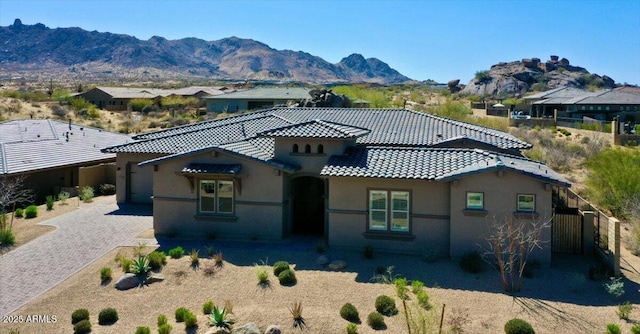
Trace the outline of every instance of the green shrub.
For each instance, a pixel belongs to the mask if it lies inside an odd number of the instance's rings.
[[[360,322],[359,314],[355,306],[350,303],[346,303],[341,307],[340,312],[341,317],[349,322],[358,323]]]
[[[471,252],[464,254],[460,261],[460,265],[462,269],[466,272],[471,273],[478,273],[482,272],[483,268],[483,261],[481,256],[476,252]]]
[[[269,283],[268,273],[266,269],[258,269],[256,275],[257,273],[258,281],[259,281],[258,284],[261,285],[268,285]]]
[[[385,323],[384,318],[381,313],[376,312],[372,312],[368,315],[367,320],[367,322],[370,327],[376,330],[381,330],[386,328],[386,324]]]
[[[417,280],[412,280],[411,285],[412,292],[417,295],[420,292],[418,291],[423,291],[424,285],[425,284],[421,281]]]
[[[615,324],[607,324],[606,331],[607,334],[620,334],[621,332],[621,330],[619,326]]]
[[[112,278],[112,269],[109,267],[103,267],[100,271],[100,275],[101,281],[106,281]]]
[[[28,219],[37,217],[38,213],[38,207],[35,205],[29,205],[25,210],[25,217]]]
[[[199,263],[199,250],[195,249],[192,249],[192,250],[189,254],[190,259],[192,266],[197,266]]]
[[[118,319],[118,315],[116,310],[113,308],[106,308],[102,310],[101,310],[98,316],[98,320],[100,325],[111,324],[115,323]]]
[[[168,319],[166,315],[165,315],[162,314],[157,317],[157,324],[159,328],[161,326],[168,323]]]
[[[629,320],[629,317],[633,309],[633,305],[628,301],[623,304],[619,305],[618,304],[618,309],[616,312],[621,320]]]
[[[90,333],[91,331],[91,325],[90,321],[85,319],[80,321],[74,325],[74,334],[81,334]]]
[[[429,302],[429,297],[428,293],[424,290],[419,290],[416,294],[416,296],[418,303],[422,308],[429,309],[431,306]]]
[[[186,329],[193,328],[197,326],[197,317],[191,312],[186,312],[184,315],[185,330]]]
[[[166,323],[164,324],[159,326],[158,329],[158,334],[170,334],[173,328],[170,324]]]
[[[611,211],[614,216],[620,218],[625,218],[626,214],[625,207],[629,199],[633,198],[637,195],[640,188],[640,150],[618,149],[605,149],[589,160],[586,165],[589,172],[587,183],[589,194],[595,201],[595,203]]]
[[[510,320],[505,324],[504,328],[505,334],[535,334],[533,327],[529,323],[524,320],[517,318],[515,318]]]
[[[211,314],[212,311],[214,306],[215,306],[214,302],[210,300],[210,301],[205,302],[202,309],[204,314]]]
[[[632,334],[640,334],[640,324],[636,324],[632,326],[631,329],[630,328]]]
[[[381,295],[376,298],[375,303],[375,307],[378,312],[384,315],[389,316],[396,314],[398,311],[396,307],[396,304],[394,299],[390,297],[385,295]]]
[[[147,257],[149,261],[149,265],[151,269],[155,270],[159,270],[160,269],[165,265],[166,265],[167,261],[165,253],[162,251],[152,251]]]
[[[78,309],[73,312],[71,316],[71,323],[74,324],[74,325],[83,320],[89,320],[90,316],[89,317],[89,312],[88,310],[83,308],[84,309]]]
[[[135,334],[151,334],[151,331],[149,327],[142,326],[138,326],[140,327],[137,327]]]
[[[17,208],[14,213],[15,217],[20,218],[24,217],[24,209],[20,208]]]
[[[151,269],[149,265],[149,262],[146,256],[142,255],[139,255],[138,260],[134,260],[132,264],[132,270],[134,274],[139,275],[146,276]]]
[[[290,269],[290,265],[288,262],[284,261],[278,261],[274,263],[273,268],[273,272],[275,276],[279,276],[282,271]]]
[[[58,202],[59,200],[61,204],[66,204],[66,199],[67,201],[70,197],[70,193],[69,192],[61,191],[58,195]]]
[[[184,250],[181,246],[177,246],[177,247],[170,249],[168,254],[169,254],[170,257],[174,259],[178,259],[182,257],[184,254]]]
[[[132,268],[133,260],[128,258],[123,258],[121,261],[121,267],[123,272],[126,273],[132,273]]]
[[[219,309],[215,305],[209,318],[210,326],[212,326],[226,329],[230,329],[235,322],[236,321],[228,316],[228,312],[226,308]]]
[[[405,300],[409,299],[408,293],[407,280],[408,279],[404,278],[400,277],[401,278],[395,278],[394,283],[396,290],[397,295],[401,300]]]
[[[356,324],[354,323],[348,323],[346,327],[346,333],[349,334],[358,334],[358,328]]]
[[[605,289],[608,293],[616,298],[618,298],[625,294],[624,286],[624,282],[623,282],[621,277],[617,277],[619,278],[613,278],[608,282],[604,283],[604,287]]]
[[[176,309],[175,314],[176,323],[177,322],[179,323],[184,321],[184,315],[190,312],[187,308],[183,307],[179,307],[181,308]]]
[[[5,228],[1,229],[0,230],[0,247],[6,247],[11,246],[15,244],[15,235],[12,230],[8,227]]]
[[[95,196],[93,187],[89,186],[84,186],[81,191],[80,198],[83,202],[87,203],[91,203],[93,200],[94,196]]]
[[[116,193],[116,186],[112,184],[100,184],[98,188],[100,194],[105,196],[110,195],[112,195]]]
[[[287,269],[279,273],[278,277],[280,284],[284,286],[291,286],[296,284],[297,280],[294,271],[290,269]]]
[[[46,209],[47,211],[51,211],[53,208],[55,201],[53,196],[49,195],[47,196],[46,197]]]

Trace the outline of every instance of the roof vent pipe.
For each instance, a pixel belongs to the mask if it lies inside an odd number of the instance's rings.
[[[68,123],[69,125],[69,130],[73,129],[71,127],[71,120],[70,118]]]

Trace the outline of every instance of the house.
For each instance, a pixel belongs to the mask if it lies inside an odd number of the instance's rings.
[[[309,93],[310,89],[298,88],[255,88],[251,89],[232,92],[227,94],[205,97],[207,112],[224,113],[230,113],[251,110],[270,108],[281,105],[286,105],[292,101],[299,102],[310,97]]]
[[[111,146],[131,142],[131,136],[107,132],[100,129],[52,120],[39,119],[0,121],[0,177],[11,177],[26,174],[25,187],[34,190],[37,201],[42,201],[48,195],[58,194],[62,190],[75,194],[77,187],[91,186],[95,187],[103,183],[115,184],[115,165],[116,155],[112,153],[102,153],[101,149]]]
[[[430,249],[444,256],[458,257],[475,248],[487,230],[487,221],[496,216],[514,219],[550,219],[553,213],[552,188],[571,186],[564,178],[543,164],[522,157],[519,151],[532,146],[504,132],[404,109],[326,108],[274,108],[266,110],[138,135],[135,142],[108,148],[104,152],[117,153],[117,202],[153,200],[155,233],[202,237],[278,239],[298,234],[309,234],[325,238],[330,246],[361,247],[369,245],[377,249],[399,252],[420,253]],[[543,261],[550,261],[550,248],[546,247],[538,256]],[[542,237],[550,240],[549,228]]]
[[[179,89],[170,90],[166,89],[123,87],[96,87],[85,92],[74,95],[77,97],[81,97],[101,109],[113,111],[123,111],[130,110],[130,104],[132,99],[150,99],[159,105],[161,98],[174,95],[185,97],[194,97],[200,100],[207,96],[219,95],[231,91],[224,87],[191,86]]]
[[[565,118],[582,119],[585,117],[602,121],[612,121],[615,117],[620,116],[626,119],[630,117],[635,119],[637,114],[640,110],[640,94],[629,87],[622,87],[614,89],[608,89],[591,92],[570,87],[562,87],[558,88],[524,97],[524,100],[531,104],[530,114],[534,117],[554,117],[554,112],[557,117]]]

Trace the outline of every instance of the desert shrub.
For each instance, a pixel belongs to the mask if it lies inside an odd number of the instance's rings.
[[[115,323],[118,319],[118,315],[116,309],[112,308],[105,308],[99,312],[98,319],[100,325],[110,324]]]
[[[70,193],[69,192],[61,191],[58,195],[58,202],[59,200],[61,204],[66,204],[66,199],[67,201],[70,197]]]
[[[258,282],[259,285],[268,285],[269,283],[268,273],[266,269],[258,269],[256,273],[257,274]]]
[[[135,98],[130,100],[131,106],[133,111],[148,112],[150,108],[154,103],[153,100],[144,98]]]
[[[165,253],[162,251],[156,251],[158,250],[151,252],[147,257],[149,261],[149,265],[151,269],[156,270],[160,269],[165,265],[166,265],[167,261]]]
[[[346,327],[346,333],[349,334],[358,334],[358,328],[356,324],[354,323],[348,323]]]
[[[112,269],[109,267],[103,267],[100,271],[100,275],[101,281],[105,281],[108,280],[112,278]]]
[[[355,306],[350,303],[346,303],[341,307],[340,312],[341,317],[349,322],[358,323],[360,322],[359,315],[359,314]]]
[[[15,217],[20,218],[24,217],[24,209],[20,208],[17,208],[14,213]]]
[[[15,235],[11,229],[12,228],[6,227],[1,229],[0,230],[0,247],[4,247],[11,246],[15,244]]]
[[[381,314],[388,316],[395,315],[398,311],[396,307],[396,304],[394,299],[388,296],[384,295],[381,295],[376,298],[375,303],[375,307],[377,311]]]
[[[395,287],[397,296],[401,299],[405,300],[409,299],[408,294],[407,279],[405,278],[400,277],[395,279],[394,282]]]
[[[367,320],[367,324],[372,328],[376,330],[381,330],[386,328],[386,324],[385,323],[384,318],[381,313],[376,312],[372,312],[368,315]]]
[[[186,329],[193,328],[197,326],[197,317],[191,312],[186,312],[184,315],[185,330]]]
[[[218,253],[214,254],[213,259],[216,267],[221,267],[224,265],[223,260],[223,253],[221,252],[216,252]]]
[[[192,249],[192,250],[189,254],[190,259],[191,263],[193,266],[197,266],[199,263],[199,250],[195,249]]]
[[[170,324],[166,323],[164,324],[159,326],[158,329],[158,334],[170,334],[170,333],[173,328]]]
[[[365,245],[363,249],[363,254],[364,258],[368,259],[372,259],[373,257],[373,250],[372,246],[368,245]]]
[[[429,297],[428,293],[424,290],[419,290],[416,294],[416,296],[418,303],[422,308],[429,309],[431,306],[429,302]]]
[[[230,329],[235,322],[232,318],[228,317],[228,313],[225,308],[219,309],[215,305],[209,317],[210,325],[211,326],[227,329]]]
[[[25,217],[28,219],[37,217],[38,213],[38,207],[35,205],[29,205],[25,210]]]
[[[100,184],[99,187],[99,193],[102,195],[112,195],[116,193],[116,186],[112,184]]]
[[[46,195],[46,209],[47,211],[51,211],[53,208],[55,201],[53,196],[52,195],[48,195],[47,197]]]
[[[284,261],[277,261],[273,266],[273,272],[275,276],[279,276],[279,274],[285,270],[291,269],[290,268],[290,266],[288,262]]]
[[[151,269],[149,265],[149,262],[146,256],[142,255],[139,255],[138,260],[134,260],[132,263],[132,269],[134,274],[146,276],[149,272]]]
[[[287,269],[279,273],[278,277],[280,284],[284,286],[291,286],[296,284],[297,280],[294,271],[290,269]]]
[[[611,211],[614,216],[623,218],[626,216],[625,207],[628,200],[638,196],[640,187],[640,150],[618,149],[605,149],[588,161],[587,166],[589,173],[587,180],[587,184],[589,193],[597,204],[606,208]]]
[[[636,324],[632,326],[631,329],[630,328],[632,334],[640,334],[640,324]]]
[[[606,333],[609,334],[620,334],[621,332],[620,328],[618,325],[614,324],[607,324],[606,329]]]
[[[151,331],[149,327],[144,326],[140,326],[138,327],[137,328],[135,334],[151,334]]]
[[[617,277],[619,278],[612,278],[610,281],[603,284],[604,287],[607,292],[608,293],[616,298],[618,298],[625,294],[624,286],[624,282],[623,282],[621,277]]]
[[[80,321],[74,325],[74,334],[81,334],[90,333],[91,331],[91,325],[90,321],[85,319]]]
[[[184,250],[181,246],[177,246],[177,247],[170,249],[168,254],[169,254],[170,257],[174,259],[178,259],[182,257],[184,254]]]
[[[128,258],[123,258],[121,261],[121,267],[123,272],[126,273],[131,273],[132,271],[133,260]]]
[[[185,314],[190,312],[187,308],[183,307],[179,307],[181,308],[176,309],[175,314],[176,323],[177,322],[179,323],[184,321],[184,318]]]
[[[210,314],[212,311],[214,306],[215,306],[214,302],[210,300],[204,303],[203,306],[202,311],[203,309],[203,314]]]
[[[84,186],[86,187],[83,187],[80,194],[80,198],[83,202],[87,203],[91,203],[93,200],[94,196],[95,196],[93,187],[88,186]]]
[[[157,324],[159,328],[161,326],[168,323],[168,319],[166,315],[162,314],[157,317]]]
[[[481,255],[476,252],[469,252],[462,256],[460,262],[460,266],[465,272],[472,273],[480,273],[483,269],[483,261]]]
[[[415,294],[417,294],[420,292],[418,291],[423,291],[424,285],[425,284],[421,281],[417,280],[412,280],[411,285],[412,292]]]
[[[620,319],[625,320],[629,320],[629,317],[633,309],[633,305],[628,301],[623,304],[618,305],[618,308],[616,312]]]
[[[293,327],[303,329],[307,326],[305,320],[302,315],[302,310],[303,310],[301,302],[294,302],[292,306],[288,307],[293,319]]]
[[[535,334],[533,327],[529,323],[524,320],[517,318],[513,318],[506,323],[504,327],[505,334]]]
[[[88,309],[83,308],[82,309],[78,309],[73,312],[71,316],[71,322],[72,324],[76,324],[81,321],[84,320],[89,320],[90,317]]]

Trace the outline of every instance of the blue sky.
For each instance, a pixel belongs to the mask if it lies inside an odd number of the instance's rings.
[[[233,36],[257,40],[279,50],[287,49],[306,52],[334,63],[353,53],[378,58],[408,77],[419,80],[433,79],[442,83],[455,78],[467,83],[479,71],[499,62],[535,57],[546,60],[553,54],[569,59],[571,64],[584,67],[592,73],[609,76],[620,83],[640,84],[640,0],[578,1],[468,1],[423,0],[403,1],[297,0],[280,1],[128,0],[0,0],[0,26],[8,26],[18,17],[25,24],[42,23],[49,27],[78,27],[88,30],[127,34],[145,40],[155,35],[171,39],[190,37],[212,40]]]

